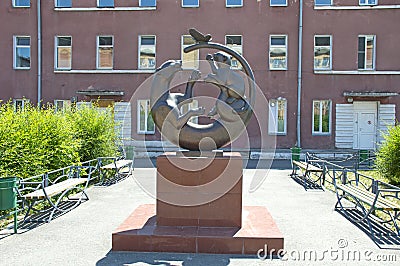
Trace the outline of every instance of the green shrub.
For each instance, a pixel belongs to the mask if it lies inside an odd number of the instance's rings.
[[[375,165],[379,173],[387,179],[388,179],[390,183],[395,184],[400,184],[400,124],[389,129],[388,133],[384,135],[384,141],[379,150],[377,154],[377,157]]]
[[[100,111],[90,106],[56,113],[53,107],[49,105],[41,109],[26,104],[23,111],[15,111],[12,104],[8,103],[0,106],[0,177],[15,176],[22,178],[32,176],[102,156],[115,156],[117,152],[116,141],[115,123],[110,109]]]
[[[73,129],[71,124],[66,119],[66,117],[60,114],[55,114],[53,108],[39,109],[27,104],[22,111],[15,112],[12,105],[10,103],[0,106],[0,176],[11,176],[26,177],[42,173],[46,171],[63,167],[76,162],[79,158],[77,150],[78,146],[78,141],[74,139],[71,133]]]
[[[73,138],[77,140],[79,144],[78,148],[78,152],[81,162],[93,159],[98,157],[111,156],[115,156],[117,152],[117,138],[116,125],[113,117],[111,108],[100,109],[100,111],[95,104],[93,105],[84,105],[74,111],[67,112],[66,115],[68,121],[73,127]]]

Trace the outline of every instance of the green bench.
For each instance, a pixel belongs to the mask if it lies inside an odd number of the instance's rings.
[[[104,182],[106,178],[106,173],[111,171],[111,175],[117,179],[119,179],[127,177],[131,175],[133,171],[133,160],[125,159],[120,159],[116,157],[100,157],[96,160],[98,160],[98,164],[100,176],[100,183],[104,183]]]
[[[350,220],[355,223],[367,222],[371,235],[375,236],[374,226],[372,225],[372,221],[378,222],[382,225],[389,231],[394,231],[397,233],[386,233],[389,235],[393,235],[400,236],[398,221],[400,214],[400,188],[393,186],[359,173],[355,172],[354,174],[355,178],[349,179],[347,173],[341,176],[340,184],[336,179],[333,180],[337,197],[337,201],[335,205],[335,209],[340,211]],[[359,212],[359,216],[350,215],[350,212],[355,210]],[[366,181],[360,181],[361,176]],[[382,215],[378,215],[379,211]]]
[[[25,206],[28,206],[26,214],[23,220],[24,223],[30,216],[30,212],[33,211],[33,214],[46,213],[50,213],[48,218],[29,219],[30,222],[50,222],[56,212],[64,213],[69,211],[76,207],[84,200],[88,200],[89,199],[85,191],[91,179],[92,174],[96,169],[96,167],[90,166],[71,166],[59,169],[35,176],[20,180],[18,191],[18,196],[22,199]],[[43,203],[43,205],[48,207],[37,209],[34,207],[39,203]]]
[[[310,163],[315,161],[310,161],[306,162],[293,160],[292,163],[293,168],[292,171],[291,176],[292,178],[296,177],[300,177],[302,179],[303,183],[303,187],[307,190],[307,189],[312,187],[313,186],[323,189],[322,185],[324,181],[325,174],[325,170],[324,167],[320,167]],[[298,170],[302,171],[301,172],[300,176],[297,172],[297,169]]]

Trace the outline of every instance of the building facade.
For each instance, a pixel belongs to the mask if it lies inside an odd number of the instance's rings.
[[[211,34],[215,42],[224,43],[243,55],[252,66],[257,84],[269,103],[256,105],[257,113],[261,113],[259,120],[253,119],[247,128],[251,147],[255,149],[260,148],[260,133],[274,137],[278,148],[290,148],[297,144],[304,148],[321,149],[345,148],[350,149],[375,149],[387,127],[400,118],[400,54],[397,49],[400,38],[400,30],[397,25],[400,20],[400,5],[394,0],[230,0],[185,0],[167,1],[145,0],[61,0],[50,1],[9,0],[0,2],[0,56],[3,60],[0,66],[0,98],[4,101],[13,100],[15,105],[22,106],[28,100],[33,103],[52,102],[60,109],[73,102],[98,101],[101,106],[113,105],[115,119],[123,122],[123,137],[130,139],[144,139],[156,143],[162,140],[149,116],[149,90],[138,90],[162,63],[170,59],[182,60],[185,69],[197,68],[196,59],[205,59],[207,50],[187,55],[181,51],[193,42],[187,31],[192,27]],[[241,68],[234,59],[231,67]]]

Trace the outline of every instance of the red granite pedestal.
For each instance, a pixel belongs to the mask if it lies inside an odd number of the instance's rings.
[[[273,219],[265,207],[255,206],[246,206],[242,208],[242,159],[239,153],[224,153],[223,156],[212,158],[195,158],[191,159],[173,154],[165,154],[157,158],[157,205],[141,205],[118,227],[112,235],[112,251],[119,251],[164,252],[203,253],[246,254],[256,254],[258,250],[267,248],[268,252],[272,249],[278,250],[283,249],[284,239]]]

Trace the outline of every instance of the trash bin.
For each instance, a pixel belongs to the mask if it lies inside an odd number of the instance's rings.
[[[11,209],[16,207],[16,191],[15,189],[17,185],[18,178],[14,177],[8,177],[6,178],[0,178],[0,210],[6,210]]]
[[[360,164],[362,162],[364,162],[369,159],[369,150],[359,150],[359,160]]]
[[[292,147],[291,150],[292,156],[292,160],[295,161],[299,161],[300,159],[301,148],[299,147]]]
[[[11,209],[15,210],[9,214],[8,215],[8,216],[13,214],[14,216],[14,233],[17,233],[17,209],[16,190],[18,179],[19,178],[13,177],[8,177],[4,178],[0,178],[0,210],[2,211]]]
[[[126,158],[129,159],[134,159],[134,146],[125,146]]]

